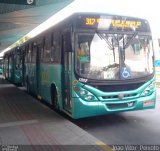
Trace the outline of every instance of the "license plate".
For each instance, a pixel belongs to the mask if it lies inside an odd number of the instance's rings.
[[[149,100],[144,102],[143,101],[143,106],[146,107],[146,106],[150,106],[154,105],[154,101],[153,100]]]

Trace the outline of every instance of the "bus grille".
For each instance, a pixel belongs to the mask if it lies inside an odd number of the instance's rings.
[[[102,96],[103,99],[118,99],[119,98],[118,95],[112,95],[108,96]],[[124,95],[123,99],[127,98],[131,98],[136,96],[137,94],[138,93],[134,93],[132,94],[124,94]]]
[[[127,91],[134,90],[138,88],[144,84],[145,83],[134,83],[130,84],[126,84],[112,85],[91,85],[94,87],[104,92],[112,92]]]
[[[119,103],[111,104],[107,104],[105,105],[109,108],[108,109],[112,110],[121,109],[127,108],[131,108],[135,106],[135,102],[129,102],[127,103]]]

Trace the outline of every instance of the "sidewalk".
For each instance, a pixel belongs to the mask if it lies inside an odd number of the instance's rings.
[[[27,94],[23,91],[19,89],[5,80],[0,77],[0,144],[4,148],[0,148],[0,149],[5,150],[12,150],[16,151],[23,150],[29,151],[27,149],[40,151],[43,150],[49,151],[47,150],[70,150],[68,151],[77,150],[87,150],[85,151],[92,150],[90,151],[99,150],[104,150],[104,145],[108,147],[99,140],[94,137],[83,130],[69,121],[62,117],[58,114],[41,103],[36,100],[31,96]],[[12,148],[6,148],[10,146]]]

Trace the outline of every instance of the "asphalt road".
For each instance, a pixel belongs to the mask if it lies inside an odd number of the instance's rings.
[[[105,143],[109,145],[160,145],[160,89],[157,89],[157,101],[156,108],[154,109],[145,110],[137,111],[127,112],[111,115],[97,117],[81,119],[79,120],[73,121],[76,125],[80,126],[83,129],[99,139]]]

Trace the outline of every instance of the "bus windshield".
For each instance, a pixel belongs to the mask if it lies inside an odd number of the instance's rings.
[[[75,67],[77,74],[81,77],[89,79],[106,80],[119,80],[139,78],[145,76],[149,75],[153,73],[153,50],[151,36],[140,35],[137,33],[128,34],[114,33],[107,33],[97,32],[93,34],[78,34],[77,39],[75,56],[76,60],[75,63]]]

